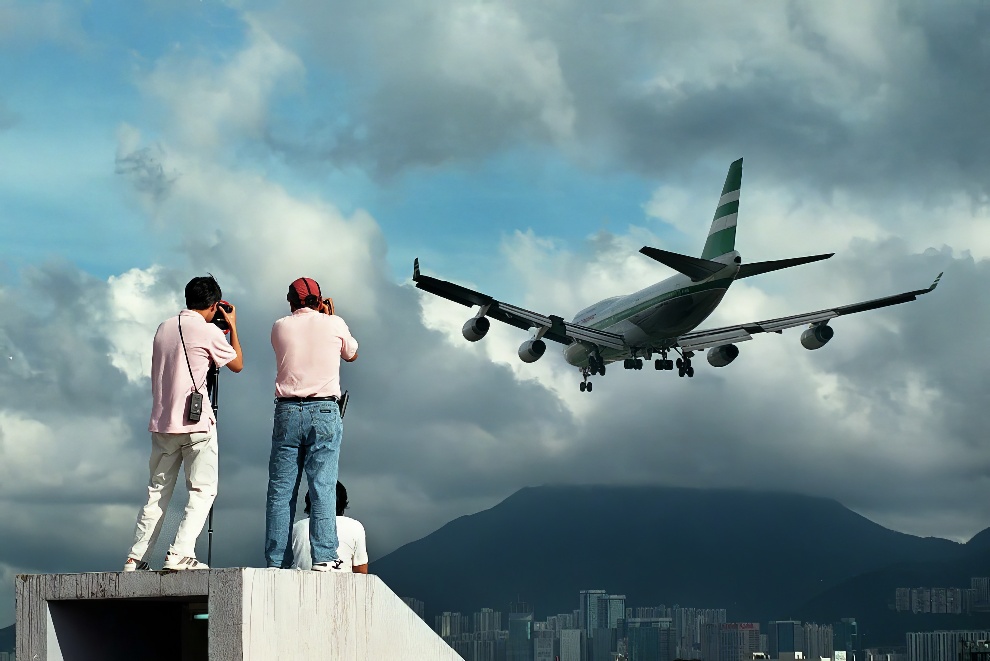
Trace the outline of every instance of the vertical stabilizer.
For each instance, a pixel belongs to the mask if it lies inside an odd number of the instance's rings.
[[[701,257],[710,260],[734,250],[737,216],[741,183],[743,158],[731,163],[717,206],[709,234]]]

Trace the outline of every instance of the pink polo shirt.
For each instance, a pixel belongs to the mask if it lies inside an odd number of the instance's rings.
[[[339,372],[341,358],[352,359],[357,353],[358,343],[351,335],[346,323],[337,315],[327,315],[309,308],[300,308],[288,316],[276,320],[271,331],[271,342],[275,352],[277,369],[275,392],[275,397],[325,397],[341,395]]]
[[[211,359],[219,368],[224,366],[236,357],[236,352],[226,339],[223,332],[197,312],[185,309],[178,315],[167,320],[158,327],[153,344],[151,380],[153,402],[149,431],[163,433],[186,433],[207,431],[217,423],[205,387],[206,377]],[[190,366],[198,390],[204,397],[203,411],[200,421],[190,424],[186,419],[188,398],[194,389],[190,374]],[[189,360],[188,367],[180,338],[179,325],[180,319],[185,347]]]

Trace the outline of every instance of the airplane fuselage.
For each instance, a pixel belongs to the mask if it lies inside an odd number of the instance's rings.
[[[671,347],[677,337],[696,328],[716,309],[739,271],[739,253],[734,251],[718,257],[715,261],[725,264],[724,268],[707,278],[697,282],[682,274],[677,274],[632,294],[603,300],[578,313],[572,323],[623,335],[630,350],[604,349],[599,352],[606,363],[630,357],[635,350],[639,355]],[[581,342],[575,342],[564,349],[565,360],[571,365],[585,367],[593,347]]]

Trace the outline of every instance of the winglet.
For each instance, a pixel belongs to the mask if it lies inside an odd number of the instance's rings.
[[[414,265],[413,278],[412,276],[413,281],[418,281],[420,277],[420,269],[419,262],[418,258],[414,258]]]
[[[940,272],[932,284],[927,290],[927,292],[930,292],[934,290],[937,286],[944,272]]]

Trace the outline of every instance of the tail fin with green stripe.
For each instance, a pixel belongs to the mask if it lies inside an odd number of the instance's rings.
[[[714,216],[709,234],[701,256],[704,259],[710,260],[733,251],[736,231],[736,224],[741,184],[743,158],[731,163]]]

